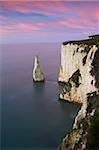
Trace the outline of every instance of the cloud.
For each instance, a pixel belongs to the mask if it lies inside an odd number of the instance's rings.
[[[49,35],[49,34],[53,36],[54,35],[58,33],[64,34],[68,32],[70,34],[79,32],[84,33],[98,32],[99,22],[99,2],[83,2],[55,1],[51,2],[47,1],[30,1],[32,2],[24,1],[19,2],[17,1],[4,1],[0,2],[1,11],[0,18],[0,33],[1,31],[3,37],[8,36],[9,36],[9,38],[14,35],[31,34],[35,37],[35,36],[39,36],[42,33]]]

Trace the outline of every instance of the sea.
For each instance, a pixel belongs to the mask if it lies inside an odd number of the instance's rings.
[[[71,130],[75,117],[80,108],[80,106],[67,102],[63,100],[59,100],[59,85],[58,80],[60,61],[61,43],[37,43],[33,44],[29,43],[16,44],[2,44],[0,47],[1,54],[0,59],[0,79],[1,85],[0,96],[1,102],[0,106],[1,116],[1,149],[4,150],[56,150],[59,144],[61,144],[63,139],[67,133]],[[45,76],[45,83],[34,83],[32,77],[32,72],[34,64],[34,59],[37,54],[40,61],[41,68]]]

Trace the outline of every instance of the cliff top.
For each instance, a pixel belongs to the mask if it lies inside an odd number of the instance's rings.
[[[98,38],[99,41],[99,34],[95,34],[97,35],[92,35],[88,37],[90,38]]]
[[[89,45],[95,45],[93,44],[98,45],[99,45],[99,34],[95,35],[89,36],[89,39],[81,40],[73,41],[69,41],[63,42],[63,45],[69,44],[73,43],[71,44],[78,44],[78,45],[82,44],[86,45],[84,44]]]

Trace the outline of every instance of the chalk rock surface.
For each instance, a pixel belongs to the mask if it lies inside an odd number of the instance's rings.
[[[94,68],[93,63],[93,62],[95,58],[97,54],[98,56],[98,45],[91,39],[87,39],[89,40],[78,41],[63,43],[61,49],[61,60],[60,71],[59,80],[60,82],[64,82],[66,83],[61,93],[60,94],[60,98],[63,99],[67,100],[72,102],[72,101],[80,103],[83,103],[84,99],[86,99],[86,95],[87,93],[96,91],[96,85],[95,87],[96,82],[95,75],[92,75],[92,69]]]
[[[44,75],[42,71],[41,70],[40,64],[38,56],[35,56],[34,66],[33,73],[33,80],[39,82],[44,81],[45,77],[44,79]]]
[[[75,119],[71,132],[65,136],[62,143],[58,148],[58,150],[85,150],[88,140],[89,131],[91,127],[91,121],[95,114],[98,113],[99,115],[99,35],[93,35],[95,36],[90,36],[89,39],[78,41],[74,41],[64,42],[61,47],[61,61],[59,78],[59,82],[62,82],[63,86],[63,87],[60,92],[60,99],[62,99],[71,102],[76,102],[82,104],[81,108],[78,113]]]

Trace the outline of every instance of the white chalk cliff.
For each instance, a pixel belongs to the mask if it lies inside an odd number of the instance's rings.
[[[33,76],[33,80],[38,82],[43,81],[44,81],[44,75],[42,71],[41,70],[40,64],[38,56],[36,56],[35,59],[34,63]]]
[[[79,111],[74,123],[73,128],[70,134],[69,134],[64,138],[63,143],[59,146],[58,150],[84,150],[86,147],[87,138],[83,139],[83,135],[85,138],[88,134],[87,129],[83,128],[83,124],[84,126],[86,121],[87,122],[89,126],[91,116],[93,116],[96,110],[96,106],[92,106],[90,109],[90,113],[88,112],[89,108],[89,103],[93,105],[92,101],[95,97],[99,97],[99,92],[98,94],[99,86],[99,62],[98,64],[99,56],[99,35],[90,37],[90,39],[80,41],[76,41],[64,42],[61,47],[61,62],[59,76],[59,82],[63,82],[64,84],[63,88],[60,92],[60,99],[63,99],[70,102],[76,102],[82,104],[80,111]],[[86,133],[83,134],[83,130],[86,130]]]

